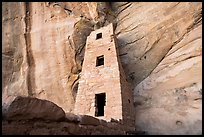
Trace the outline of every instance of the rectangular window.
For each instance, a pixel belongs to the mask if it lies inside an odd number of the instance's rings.
[[[101,93],[99,94],[95,94],[95,116],[104,116],[104,108],[105,104],[106,100],[105,102],[106,98],[106,94],[105,93]]]
[[[99,66],[104,65],[104,55],[97,57],[96,62],[96,67]]]
[[[99,39],[103,38],[102,37],[102,33],[98,33],[96,36],[96,40]]]

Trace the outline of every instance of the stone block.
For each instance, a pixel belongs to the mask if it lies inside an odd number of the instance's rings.
[[[65,116],[65,121],[77,123],[81,122],[80,121],[80,117],[79,116],[72,113],[66,113]]]
[[[100,125],[100,123],[99,119],[93,117],[88,115],[81,115],[81,119],[79,124],[84,125],[94,125],[95,126]]]
[[[100,125],[107,126],[107,122],[105,120],[101,119],[98,121],[100,121]]]

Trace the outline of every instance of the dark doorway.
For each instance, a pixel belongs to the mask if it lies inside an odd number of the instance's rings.
[[[99,66],[104,65],[104,55],[97,57],[96,62],[96,67]]]
[[[95,116],[104,116],[104,110],[105,102],[106,94],[104,93],[100,93],[102,94],[96,94],[95,97],[95,108],[96,106],[95,112]]]

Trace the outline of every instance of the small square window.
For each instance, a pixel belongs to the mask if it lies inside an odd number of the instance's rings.
[[[96,40],[99,39],[103,38],[102,37],[102,33],[98,33],[96,36]]]
[[[99,66],[104,65],[104,55],[97,57],[96,62],[96,67]]]

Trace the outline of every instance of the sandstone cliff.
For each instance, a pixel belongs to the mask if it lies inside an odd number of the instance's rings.
[[[163,3],[151,2],[120,2],[106,3],[84,2],[41,2],[37,3],[19,2],[10,3],[4,2],[2,5],[2,38],[3,94],[3,107],[6,106],[7,99],[12,95],[31,96],[52,101],[61,107],[67,112],[72,112],[77,91],[78,81],[80,74],[83,61],[84,49],[86,38],[90,33],[93,30],[113,22],[116,26],[115,31],[119,45],[120,58],[128,80],[132,85],[135,99],[136,123],[136,128],[151,134],[202,134],[202,70],[201,72],[202,64],[202,3],[196,2],[167,2]]]
[[[136,127],[146,131],[150,134],[202,134],[202,78],[202,27],[202,7],[201,3],[192,2],[192,3],[179,2],[165,3],[138,3],[119,3],[115,4],[115,10],[117,14],[117,26],[116,31],[120,45],[121,59],[130,82],[132,82],[134,90],[136,113]]]
[[[60,106],[66,111],[70,111],[73,109],[74,99],[72,89],[76,80],[78,79],[78,75],[81,70],[81,65],[83,53],[81,53],[86,41],[86,36],[92,31],[92,25],[89,18],[92,18],[94,9],[94,3],[44,3],[46,2],[38,3],[17,3],[3,3],[3,17],[2,21],[3,25],[3,48],[2,52],[3,62],[3,99],[10,95],[17,95],[34,96],[43,99],[51,100]]]

